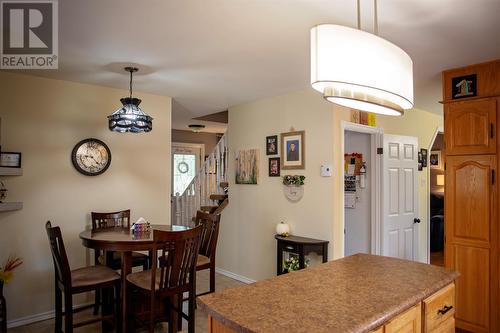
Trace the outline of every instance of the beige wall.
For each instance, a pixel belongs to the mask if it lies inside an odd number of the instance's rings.
[[[213,133],[196,133],[191,131],[183,130],[178,130],[172,129],[172,142],[184,143],[203,144],[205,145],[205,155],[209,155],[215,148],[219,140],[217,134]]]
[[[8,320],[35,315],[53,310],[53,266],[44,226],[47,219],[61,227],[71,266],[75,268],[89,263],[89,253],[82,245],[77,235],[90,223],[90,211],[110,211],[131,208],[133,220],[142,216],[154,223],[168,224],[170,219],[170,151],[171,129],[171,99],[167,97],[136,93],[143,100],[141,107],[154,118],[152,132],[145,134],[123,134],[110,132],[107,127],[107,116],[119,107],[119,98],[128,95],[127,91],[102,87],[0,72],[0,87],[2,106],[0,115],[2,119],[2,149],[22,152],[24,176],[4,178],[9,191],[7,200],[24,202],[24,208],[20,211],[0,213],[0,260],[4,260],[12,252],[24,259],[24,263],[16,272],[12,283],[6,286],[5,292],[8,303]],[[112,153],[111,167],[103,174],[95,177],[82,176],[72,167],[70,156],[72,149],[77,142],[90,137],[101,139],[108,145]]]
[[[229,109],[228,137],[230,157],[229,167],[230,193],[230,204],[223,213],[217,266],[234,273],[256,280],[272,276],[276,271],[276,242],[274,238],[276,224],[283,220],[291,225],[292,233],[300,235],[333,241],[333,178],[322,178],[319,174],[320,164],[333,162],[332,141],[332,118],[331,105],[309,90],[234,107]],[[281,175],[290,174],[305,174],[304,196],[300,202],[290,203],[283,194],[283,186],[279,177],[268,177],[268,158],[265,154],[265,137],[290,131],[290,127],[300,130],[305,130],[306,170],[281,170]],[[260,149],[260,173],[258,185],[235,185],[235,154],[239,149]]]
[[[329,259],[343,257],[344,247],[342,213],[344,209],[340,194],[343,189],[343,156],[341,156],[341,121],[350,121],[350,110],[326,102],[316,93],[309,89],[302,91],[234,107],[229,109],[228,134],[231,160],[229,164],[230,190],[230,204],[223,214],[217,266],[233,273],[255,280],[266,278],[275,275],[276,245],[273,236],[276,223],[283,220],[291,224],[293,234],[329,240]],[[303,174],[307,177],[304,197],[299,203],[289,203],[282,193],[281,179],[267,177],[267,156],[265,156],[265,136],[288,131],[292,125],[297,130],[306,130],[306,169],[288,172],[283,169],[281,174]],[[383,128],[385,133],[413,136],[418,138],[420,147],[427,148],[437,127],[442,125],[442,117],[417,109],[408,112],[403,118],[378,116],[378,127]],[[234,185],[234,154],[238,149],[260,148],[260,185]],[[426,260],[427,172],[419,172],[419,209],[422,222],[419,233],[422,244],[418,258],[421,262]],[[319,174],[320,164],[329,163],[333,166],[334,176],[330,178],[322,178]]]

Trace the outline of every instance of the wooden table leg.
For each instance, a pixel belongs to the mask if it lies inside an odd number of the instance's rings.
[[[122,270],[121,268],[122,276],[122,286],[121,290],[122,298],[122,312],[121,316],[122,322],[122,333],[128,333],[127,316],[127,287],[126,276],[132,272],[132,251],[127,251],[122,253]]]

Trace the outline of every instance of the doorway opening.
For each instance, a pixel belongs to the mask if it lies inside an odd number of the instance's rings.
[[[342,128],[343,132],[341,145],[344,158],[344,185],[342,193],[344,204],[343,216],[344,238],[344,256],[360,253],[380,254],[380,190],[381,186],[380,171],[380,155],[376,153],[381,144],[382,130],[374,127],[346,122],[342,122]]]
[[[180,143],[174,142],[172,145],[171,155],[172,175],[172,195],[175,196],[181,195],[199,171],[204,160],[205,148],[205,144]]]
[[[444,169],[444,134],[442,128],[438,128],[430,145],[428,153],[428,171],[429,187],[428,191],[429,197],[429,220],[429,249],[429,263],[438,266],[444,266],[444,230],[445,226],[444,205],[445,196]]]

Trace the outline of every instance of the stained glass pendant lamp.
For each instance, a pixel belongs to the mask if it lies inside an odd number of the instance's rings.
[[[377,0],[374,0],[374,34],[369,33],[361,30],[359,0],[357,1],[358,29],[332,24],[321,24],[311,28],[311,82],[312,88],[322,93],[324,98],[331,102],[351,108],[374,113],[395,116],[402,116],[405,110],[413,108],[413,63],[408,54],[396,45],[378,36],[377,9]]]
[[[138,71],[138,68],[134,67],[125,67],[124,70],[130,73],[130,96],[122,98],[120,100],[123,106],[112,114],[108,116],[109,128],[112,131],[123,133],[127,132],[136,133],[150,132],[152,129],[152,122],[153,118],[146,114],[139,106],[142,100],[132,97],[132,91],[133,73]]]

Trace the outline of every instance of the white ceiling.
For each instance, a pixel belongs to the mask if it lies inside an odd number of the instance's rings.
[[[230,106],[309,87],[309,29],[319,23],[333,23],[354,26],[356,21],[355,0],[72,0],[60,0],[59,71],[37,71],[37,75],[122,88],[127,88],[128,78],[121,70],[124,64],[137,63],[142,69],[135,78],[136,90],[174,97],[176,103],[174,114],[174,127],[184,129],[186,121],[193,117],[225,110]],[[444,69],[500,58],[500,0],[379,0],[379,35],[402,47],[414,60],[416,107],[439,113],[442,107],[437,103],[441,98],[440,73]],[[372,11],[372,0],[361,0],[365,29],[369,30]]]

